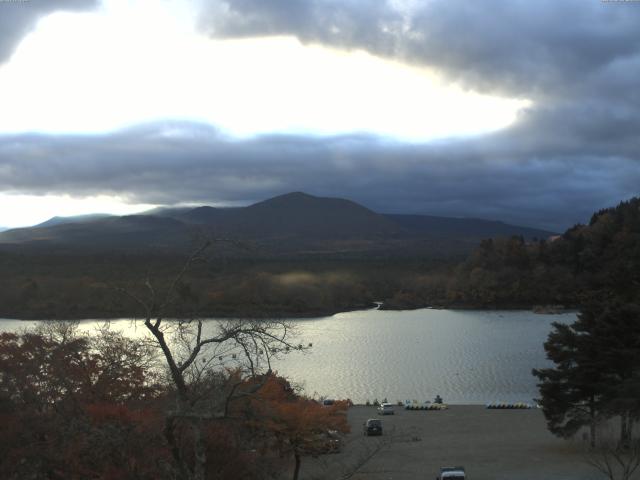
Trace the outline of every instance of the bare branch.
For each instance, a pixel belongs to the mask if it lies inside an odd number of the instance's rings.
[[[199,259],[205,250],[208,249],[211,243],[210,241],[206,241],[202,246],[195,250],[187,260],[178,274],[173,280],[164,297],[164,301],[160,304],[159,311],[162,311],[173,301],[176,288],[180,283],[189,269],[197,259]]]
[[[195,344],[188,359],[184,361],[181,367],[180,366],[180,371],[183,372],[195,361],[201,349],[204,344],[201,339],[202,335],[202,322],[203,321],[199,320],[197,326],[197,332],[196,337]]]
[[[145,317],[149,316],[151,311],[149,305],[140,298],[132,293],[128,290],[124,288],[118,287],[116,287],[116,291],[120,293],[125,295],[136,302],[137,303],[144,309],[145,313]]]

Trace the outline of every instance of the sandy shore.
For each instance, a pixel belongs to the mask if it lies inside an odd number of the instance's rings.
[[[547,431],[542,411],[536,410],[489,410],[481,406],[467,406],[455,405],[444,411],[407,411],[397,406],[395,416],[378,417],[375,407],[354,406],[348,413],[352,431],[348,436],[342,453],[325,456],[318,459],[304,458],[302,465],[302,479],[340,479],[350,472],[353,480],[397,480],[434,479],[442,466],[462,465],[466,468],[468,480],[592,480],[604,478],[585,462],[583,450],[578,442],[569,442],[556,438]],[[362,425],[366,418],[383,418],[384,435],[380,437],[363,437]]]

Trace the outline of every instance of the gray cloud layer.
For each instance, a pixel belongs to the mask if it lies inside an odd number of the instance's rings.
[[[534,103],[511,128],[484,137],[419,145],[402,145],[363,135],[328,138],[274,136],[234,142],[207,126],[180,123],[148,125],[103,136],[53,136],[21,135],[0,137],[0,190],[39,193],[119,193],[136,201],[158,203],[233,201],[246,202],[293,190],[352,198],[378,211],[423,213],[491,218],[560,230],[588,218],[592,211],[640,193],[640,3],[591,0],[485,0],[478,2],[463,0],[396,1],[391,3],[375,0],[214,0],[205,2],[200,21],[202,28],[215,37],[229,37],[289,34],[304,40],[345,48],[364,49],[380,55],[437,68],[450,79],[480,91],[530,98]],[[0,15],[0,62],[7,45],[14,45],[18,33],[7,35]],[[0,13],[15,11],[0,3]],[[71,6],[71,0],[57,4]]]
[[[0,1],[0,64],[9,58],[20,41],[28,32],[34,28],[40,18],[56,11],[65,10],[84,10],[98,6],[99,0],[13,0],[11,1]]]
[[[204,203],[218,201],[246,203],[293,190],[301,190],[320,195],[349,197],[379,211],[484,217],[555,229],[563,229],[578,221],[586,221],[593,210],[612,204],[635,193],[640,182],[640,170],[635,159],[623,156],[585,155],[562,138],[563,144],[554,149],[552,137],[542,145],[516,142],[512,147],[512,134],[503,133],[480,139],[433,145],[401,145],[362,136],[350,136],[320,139],[280,136],[264,137],[248,141],[236,141],[225,138],[209,127],[195,124],[166,123],[145,126],[105,136],[9,136],[0,138],[0,189],[41,193],[116,194],[128,196],[132,201],[168,204],[179,202]]]
[[[415,6],[399,7],[403,3],[373,0],[215,0],[205,4],[200,21],[203,30],[214,36],[229,37],[287,34],[294,35],[306,42],[316,42],[346,48],[364,49],[374,53],[437,67],[452,79],[475,88],[526,96],[553,96],[572,91],[591,76],[613,63],[637,56],[640,45],[640,6],[595,0],[487,0],[479,1],[457,0],[430,0],[406,3]]]

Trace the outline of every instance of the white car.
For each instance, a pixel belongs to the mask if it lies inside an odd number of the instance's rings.
[[[466,480],[466,475],[464,467],[460,466],[454,467],[442,467],[440,474],[435,480]]]
[[[383,403],[379,405],[378,410],[379,414],[384,415],[390,414],[393,415],[394,413],[394,405],[390,403]]]

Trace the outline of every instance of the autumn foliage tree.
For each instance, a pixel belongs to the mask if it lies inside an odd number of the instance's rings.
[[[189,417],[172,417],[171,431],[167,432],[167,411],[172,412],[177,398],[174,387],[154,361],[156,348],[107,329],[90,336],[66,330],[0,334],[0,449],[0,478],[11,480],[34,479],[107,480],[176,478],[176,457],[195,463],[196,446],[193,440],[193,422],[197,421],[205,454],[203,469],[206,478],[223,480],[277,478],[288,463],[287,458],[295,459],[298,473],[302,456],[328,453],[335,445],[328,431],[345,432],[347,428],[344,405],[339,403],[328,408],[296,394],[285,380],[271,373],[250,375],[241,369],[202,369],[199,374],[186,377],[189,387]],[[166,439],[167,433],[174,435],[172,444]]]
[[[7,428],[0,432],[0,445],[9,453],[0,460],[0,478],[94,479],[120,479],[223,480],[277,477],[282,457],[291,453],[296,462],[296,476],[303,455],[324,453],[322,445],[330,445],[326,437],[328,430],[343,431],[347,428],[340,404],[328,409],[297,395],[272,373],[271,360],[288,352],[308,348],[293,342],[291,326],[285,321],[232,319],[205,323],[192,308],[194,294],[184,276],[188,267],[199,259],[200,249],[187,262],[180,273],[164,288],[147,280],[141,290],[121,290],[139,305],[144,334],[141,339],[128,338],[106,328],[92,335],[80,335],[72,328],[50,329],[20,334],[3,334],[0,338],[0,415]]]
[[[157,478],[159,456],[146,459],[137,447],[158,438],[161,432],[157,427],[159,388],[154,377],[145,368],[149,358],[139,343],[114,333],[96,342],[87,336],[77,335],[72,329],[18,334],[0,333],[0,421],[3,427],[0,431],[0,446],[4,454],[0,459],[0,477],[10,479],[35,478],[70,479],[103,478],[107,479],[136,478],[146,479]]]
[[[210,244],[206,242],[187,259],[179,273],[163,288],[156,287],[148,277],[141,293],[122,288],[120,292],[138,304],[141,320],[153,344],[159,349],[168,380],[167,391],[172,403],[164,412],[164,438],[173,460],[175,478],[183,480],[207,480],[212,474],[209,465],[217,459],[223,461],[224,452],[208,448],[207,432],[228,418],[229,405],[233,400],[258,394],[268,377],[260,374],[271,371],[271,358],[291,351],[306,349],[303,345],[292,344],[292,327],[287,321],[271,320],[234,319],[206,323],[193,307],[195,295],[186,279],[188,270],[206,259],[204,253]],[[235,369],[236,375],[224,375],[231,366]],[[246,378],[251,380],[244,389],[238,390]]]
[[[269,373],[258,395],[252,397],[244,406],[248,423],[252,428],[262,433],[263,437],[272,442],[272,444],[281,455],[293,457],[294,462],[293,479],[297,480],[300,472],[302,456],[315,456],[337,452],[340,448],[340,435],[348,433],[350,429],[347,420],[348,401],[336,401],[326,406],[316,400],[297,395],[285,379]]]

